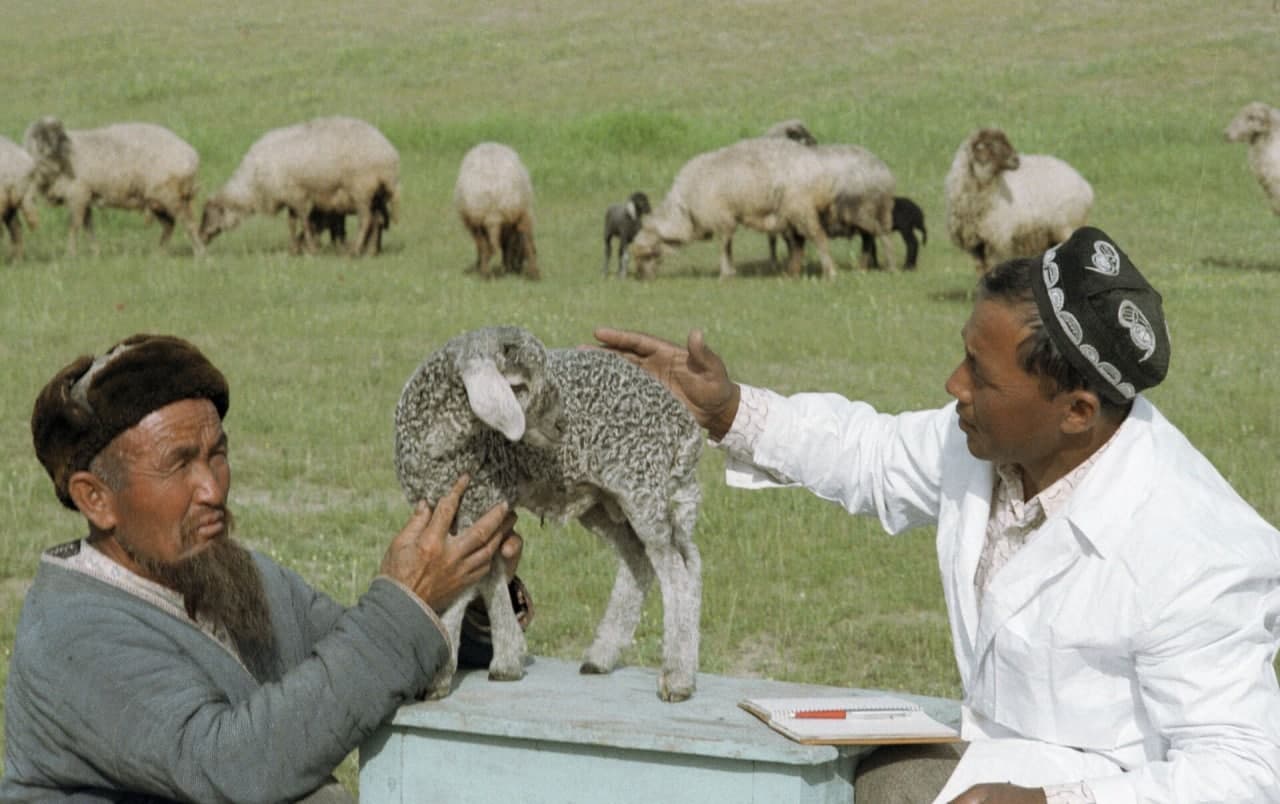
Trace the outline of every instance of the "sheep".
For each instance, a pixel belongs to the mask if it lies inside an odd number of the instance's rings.
[[[1047,155],[1019,155],[1003,131],[985,127],[972,133],[958,149],[944,183],[947,206],[947,227],[952,242],[975,258],[977,271],[982,274],[1003,260],[1040,253],[1067,239],[1074,230],[1085,225],[1094,199],[1093,188],[1075,169],[1061,159]]]
[[[0,136],[0,219],[9,232],[11,242],[10,255],[14,261],[23,257],[23,242],[22,221],[25,220],[28,227],[35,229],[38,224],[38,215],[35,204],[36,187],[32,176],[35,164],[30,155],[20,146],[6,138]]]
[[[609,263],[612,251],[612,241],[616,238],[618,242],[618,277],[625,277],[629,252],[629,247],[639,230],[643,217],[652,211],[650,201],[645,193],[637,191],[631,194],[627,202],[610,205],[606,211],[604,221],[604,261],[602,271],[606,277],[609,273]]]
[[[901,196],[895,196],[892,211],[892,228],[902,236],[906,250],[906,257],[903,266],[903,270],[912,270],[916,268],[920,243],[927,243],[927,235],[923,211],[912,199]],[[869,263],[873,268],[878,266],[875,239],[870,233],[859,231],[863,256],[869,256]],[[915,235],[915,230],[919,230],[922,238],[918,241]]]
[[[868,149],[855,145],[829,144],[812,146],[811,151],[822,161],[823,169],[835,183],[835,198],[830,205],[820,210],[819,217],[822,228],[828,238],[850,238],[858,234],[864,238],[864,246],[860,259],[860,268],[869,268],[874,254],[874,245],[869,251],[865,246],[867,237],[885,240],[886,252],[891,246],[888,236],[893,229],[893,215],[896,180],[887,165]],[[783,233],[791,250],[803,249],[804,237],[794,227]],[[770,263],[777,264],[775,235],[769,234]]]
[[[1225,130],[1224,135],[1229,142],[1249,142],[1248,161],[1255,176],[1267,195],[1273,212],[1280,216],[1280,110],[1260,102],[1252,102],[1241,109]]]
[[[790,139],[804,145],[811,146],[818,144],[816,138],[802,121],[798,119],[788,119],[770,126],[764,133],[764,137],[780,137]]]
[[[408,500],[435,503],[464,471],[472,476],[457,513],[456,528],[463,528],[500,500],[561,522],[573,517],[615,549],[620,560],[611,597],[579,670],[585,674],[610,673],[634,635],[647,589],[657,575],[663,600],[663,664],[658,683],[658,696],[669,703],[687,699],[695,691],[701,598],[701,558],[692,538],[701,492],[695,475],[704,437],[690,414],[658,381],[617,355],[597,349],[548,349],[526,329],[501,325],[461,333],[428,356],[409,378],[395,409],[395,470]],[[442,616],[456,650],[464,610],[472,597],[482,595],[489,610],[494,654],[488,670],[491,680],[517,680],[523,676],[524,640],[511,606],[503,562],[496,559],[487,579],[461,596]],[[431,684],[431,696],[448,695],[457,655]]]
[[[35,162],[33,176],[40,194],[54,205],[66,205],[69,213],[68,254],[76,255],[78,234],[83,228],[95,252],[99,251],[92,229],[92,205],[144,211],[147,218],[161,221],[160,247],[166,246],[176,222],[182,222],[197,255],[204,249],[194,223],[193,202],[197,192],[198,155],[195,149],[170,130],[152,123],[119,123],[93,129],[67,130],[56,117],[45,117],[31,124],[25,133],[24,146]]]
[[[204,205],[199,232],[206,244],[219,234],[237,226],[244,217],[257,213],[271,215],[287,209],[291,253],[315,252],[318,229],[328,228],[332,236],[335,216],[357,215],[359,223],[358,233],[349,250],[353,256],[381,253],[382,234],[396,220],[400,194],[399,153],[389,140],[373,125],[353,117],[320,117],[305,122],[268,131],[253,143],[230,178]],[[315,210],[321,211],[320,219],[312,218]]]
[[[838,183],[812,149],[785,138],[751,138],[692,158],[681,168],[663,202],[644,221],[630,248],[640,278],[651,278],[665,250],[699,239],[722,238],[718,275],[723,279],[733,276],[732,237],[739,224],[767,233],[795,232],[801,237],[813,239],[820,253],[824,276],[833,278],[835,270],[819,215],[836,201]],[[787,271],[794,276],[800,272],[803,251],[792,249]]]
[[[529,173],[514,150],[500,143],[486,142],[475,145],[464,155],[455,186],[454,196],[455,208],[476,246],[477,256],[474,268],[483,278],[490,278],[489,262],[495,253],[501,253],[504,269],[514,272],[523,271],[527,279],[540,279],[533,233],[533,188]]]

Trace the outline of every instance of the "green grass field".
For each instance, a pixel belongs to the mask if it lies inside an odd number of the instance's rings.
[[[113,3],[13,0],[0,31],[0,133],[18,142],[33,119],[55,113],[74,129],[139,119],[169,126],[200,151],[203,196],[217,189],[260,133],[317,115],[362,116],[384,131],[402,153],[403,212],[378,259],[287,255],[284,219],[255,218],[216,240],[199,260],[179,231],[165,252],[138,213],[98,211],[99,257],[65,258],[66,215],[46,205],[21,263],[1,259],[0,510],[0,638],[7,658],[22,595],[44,547],[81,535],[82,521],[59,507],[30,447],[29,414],[37,389],[66,361],[137,331],[172,331],[197,342],[232,381],[233,495],[243,539],[286,562],[342,601],[353,601],[375,572],[383,547],[408,514],[391,466],[391,414],[403,383],[426,353],[460,330],[494,323],[522,324],[556,347],[589,342],[594,325],[639,328],[676,339],[701,326],[738,379],[786,392],[833,389],[890,410],[943,404],[974,277],[970,260],[946,240],[942,182],[957,146],[977,126],[1000,125],[1020,151],[1062,156],[1091,181],[1097,197],[1091,221],[1113,235],[1164,295],[1174,346],[1170,378],[1150,395],[1270,522],[1280,521],[1280,370],[1280,226],[1247,168],[1244,146],[1224,142],[1222,128],[1247,101],[1279,102],[1280,10],[1268,0],[1216,5],[1179,0],[966,3],[667,2],[591,5],[560,0],[506,5],[433,2]],[[721,456],[709,449],[702,465],[704,496],[697,533],[705,568],[703,671],[958,695],[930,530],[886,538],[874,525],[797,491],[741,492],[724,488]],[[657,203],[685,160],[794,116],[825,142],[858,142],[881,156],[925,212],[931,233],[916,273],[854,272],[846,241],[838,241],[836,281],[768,276],[764,236],[742,232],[734,243],[743,277],[720,283],[713,244],[693,244],[667,259],[652,284],[601,279],[603,208],[640,188]],[[541,283],[463,275],[474,250],[451,207],[452,186],[464,151],[483,139],[513,145],[533,174]],[[582,529],[525,517],[525,576],[538,603],[528,642],[533,653],[575,659],[587,645],[613,579],[612,556]],[[652,595],[628,662],[655,667],[660,658],[661,602]]]

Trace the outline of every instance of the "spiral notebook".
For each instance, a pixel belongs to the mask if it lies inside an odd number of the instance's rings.
[[[874,744],[952,742],[960,740],[959,733],[953,728],[933,718],[917,704],[891,696],[842,696],[838,697],[800,697],[744,699],[738,705],[778,732],[797,742],[805,744]]]

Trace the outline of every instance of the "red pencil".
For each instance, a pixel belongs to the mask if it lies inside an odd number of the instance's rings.
[[[835,709],[833,710],[804,710],[796,712],[795,718],[800,719],[846,719],[846,710],[842,709]]]

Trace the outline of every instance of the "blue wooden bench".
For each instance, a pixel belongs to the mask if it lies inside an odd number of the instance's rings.
[[[484,670],[461,673],[449,698],[405,706],[360,749],[360,800],[365,804],[420,804],[430,802],[493,804],[653,803],[796,802],[803,804],[846,804],[853,801],[852,777],[858,758],[871,749],[864,747],[805,746],[786,739],[737,706],[742,698],[841,694],[850,689],[700,674],[694,698],[674,705],[657,699],[657,671],[629,666],[606,676],[580,676],[577,663],[541,657],[530,660],[523,680],[511,683],[490,682]],[[951,700],[893,693],[919,703],[937,719],[958,725],[959,705]]]

